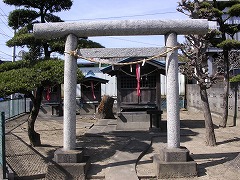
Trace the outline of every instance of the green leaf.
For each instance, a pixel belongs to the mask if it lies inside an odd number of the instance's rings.
[[[69,0],[60,1],[58,0],[24,0],[4,0],[3,2],[9,5],[13,5],[19,7],[19,9],[12,11],[9,17],[9,25],[13,28],[19,30],[15,33],[14,37],[7,41],[6,45],[10,47],[17,46],[22,46],[20,47],[26,46],[29,50],[27,59],[38,59],[45,57],[50,58],[52,52],[57,52],[63,54],[64,50],[65,42],[64,37],[51,40],[35,39],[35,37],[31,34],[33,29],[33,24],[39,22],[43,23],[48,22],[62,22],[61,18],[52,13],[68,10],[71,8],[73,1]],[[87,37],[79,38],[78,48],[102,47],[100,44],[86,39]]]
[[[63,22],[60,17],[56,16],[52,14],[48,13],[47,15],[46,13],[45,20],[48,22]]]
[[[228,11],[228,14],[231,16],[240,16],[240,4],[236,4],[231,7],[230,8]]]
[[[8,25],[14,29],[18,29],[19,27],[23,27],[27,25],[32,23],[32,21],[39,17],[39,14],[35,11],[30,10],[26,9],[19,9],[15,10],[11,12],[10,13],[8,19]]]
[[[25,34],[19,34],[14,36],[13,38],[6,42],[6,45],[10,47],[17,46],[23,46],[27,44],[31,44],[35,42],[35,38],[34,38],[33,34],[27,33]]]
[[[20,61],[4,63],[0,65],[0,97],[6,96],[16,92],[22,92],[31,91],[38,87],[43,86],[51,86],[57,84],[62,84],[64,79],[64,60],[51,59],[50,60],[46,60],[32,61],[34,62],[24,60]],[[77,81],[79,82],[82,80],[83,76],[80,70],[78,68],[77,73]]]
[[[219,44],[218,43],[218,47],[226,50],[236,49],[240,49],[240,41],[228,39],[229,40],[226,40],[222,42]]]
[[[235,76],[231,78],[230,77],[230,82],[240,82],[240,75],[237,75]]]

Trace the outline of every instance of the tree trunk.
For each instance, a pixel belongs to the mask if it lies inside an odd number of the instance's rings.
[[[115,119],[113,112],[113,107],[114,99],[111,97],[107,95],[104,95],[101,101],[99,106],[98,107],[98,118],[107,119]]]
[[[233,83],[234,97],[234,109],[233,122],[233,126],[236,126],[237,116],[238,107],[237,106],[238,102],[237,104],[238,100],[238,83]]]
[[[46,43],[43,44],[44,52],[44,56],[47,60],[48,58],[49,60],[51,53],[49,50],[49,45]]]
[[[225,50],[223,51],[225,68],[224,79],[224,87],[223,104],[223,112],[221,121],[219,125],[219,127],[221,127],[225,128],[227,123],[228,115],[228,103],[229,87],[229,70],[228,55],[228,51]]]
[[[206,88],[200,86],[200,93],[202,102],[202,106],[205,119],[205,123],[206,135],[205,133],[206,139],[206,145],[209,146],[215,146],[216,144],[216,140],[214,131],[214,127],[213,125],[211,113],[208,100]]]
[[[41,145],[40,136],[41,135],[36,132],[35,132],[34,128],[35,122],[37,118],[39,111],[42,99],[42,95],[44,88],[45,87],[38,87],[36,91],[36,93],[35,98],[31,99],[33,104],[33,105],[28,121],[28,134],[31,146],[39,146]]]

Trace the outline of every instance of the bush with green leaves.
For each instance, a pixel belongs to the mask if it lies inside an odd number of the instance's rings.
[[[12,62],[7,62],[0,65],[0,97],[4,97],[17,92],[27,94],[34,90],[38,87],[43,86],[52,86],[56,84],[60,84],[63,83],[64,75],[64,60],[50,59],[52,60],[41,60],[33,62],[27,60]],[[77,71],[78,83],[83,77],[83,76],[80,70]]]

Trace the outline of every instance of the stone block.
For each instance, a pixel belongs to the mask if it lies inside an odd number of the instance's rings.
[[[90,158],[88,157],[86,162],[82,163],[62,163],[56,164],[58,163],[53,164],[49,164],[47,168],[47,171],[45,179],[47,180],[51,180],[55,179],[60,180],[85,180],[86,173],[88,169],[90,164],[88,160]]]
[[[94,115],[96,112],[97,104],[88,103],[84,103],[80,106],[81,105],[77,104],[77,108],[80,114],[83,115]]]
[[[74,150],[68,150],[66,151],[61,148],[61,149],[56,150],[54,153],[54,161],[58,163],[79,163],[83,161],[83,149],[79,149],[81,148]]]
[[[184,147],[179,147],[181,148],[169,148],[171,149],[165,148],[160,151],[160,155],[159,156],[161,161],[170,162],[187,162],[189,158],[189,151],[188,149]]]
[[[175,178],[193,177],[197,176],[197,164],[195,161],[179,162],[165,162],[160,160],[159,155],[154,155],[153,157],[153,161],[155,168],[155,173],[158,179],[162,179]]]
[[[150,115],[145,112],[122,112],[118,114],[117,119],[117,129],[120,130],[148,130],[150,126]]]

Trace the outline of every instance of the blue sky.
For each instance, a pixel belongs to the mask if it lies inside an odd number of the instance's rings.
[[[55,14],[59,16],[65,21],[80,21],[103,20],[112,20],[135,19],[184,19],[189,18],[176,11],[177,3],[180,0],[74,0],[72,8],[68,11],[64,11],[60,13]],[[88,38],[99,43],[108,48],[115,47],[161,47],[164,45],[164,41],[163,36],[125,36],[117,37],[96,37]],[[11,37],[13,36],[13,30],[7,26],[7,16],[10,11],[14,10],[15,6],[9,6],[5,4],[1,1],[0,4],[0,60],[12,60],[12,48],[5,47],[5,42]],[[20,48],[17,48],[16,53],[17,54],[24,49]]]

